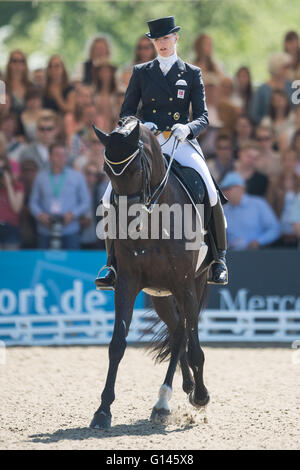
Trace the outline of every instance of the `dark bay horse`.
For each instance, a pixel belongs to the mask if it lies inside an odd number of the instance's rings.
[[[188,394],[191,404],[198,408],[204,407],[209,401],[209,396],[203,381],[204,355],[199,342],[198,333],[199,314],[205,298],[207,271],[205,270],[195,279],[199,250],[186,249],[187,238],[184,233],[180,239],[175,239],[174,234],[175,227],[172,221],[167,230],[161,225],[162,230],[167,231],[168,237],[156,239],[149,238],[145,239],[118,238],[114,240],[114,261],[117,273],[115,289],[115,321],[113,334],[109,349],[109,369],[104,389],[101,396],[101,403],[91,423],[91,428],[108,428],[111,424],[111,405],[116,397],[114,391],[118,367],[126,349],[126,339],[130,325],[136,296],[142,290],[150,292],[154,308],[165,325],[168,333],[158,346],[158,360],[170,357],[167,372],[162,386],[159,391],[159,398],[152,411],[151,418],[154,422],[165,422],[170,412],[167,400],[171,399],[173,378],[178,361],[180,361],[183,379],[183,390]],[[110,179],[117,201],[120,196],[128,196],[129,201],[139,201],[144,204],[151,199],[166,174],[166,167],[161,148],[155,136],[133,116],[122,120],[114,131],[108,134],[94,128],[99,139],[105,147],[105,169]],[[192,203],[175,176],[171,172],[167,184],[159,196],[159,204],[171,206],[175,203],[181,207]],[[146,217],[151,217],[150,210]]]

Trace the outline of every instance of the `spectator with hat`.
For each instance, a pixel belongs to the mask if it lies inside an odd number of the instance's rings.
[[[227,237],[228,247],[235,250],[252,249],[257,249],[262,246],[267,246],[276,240],[280,234],[280,226],[275,214],[265,199],[245,193],[245,181],[237,172],[229,172],[220,183],[221,188],[228,199],[228,203],[223,207],[227,222]]]

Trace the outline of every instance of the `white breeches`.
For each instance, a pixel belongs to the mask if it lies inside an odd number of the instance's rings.
[[[179,143],[174,157],[180,164],[195,169],[202,177],[206,185],[211,206],[217,205],[218,197],[216,188],[205,161],[188,141]],[[172,135],[168,141],[161,133],[157,137],[162,149],[162,152],[171,155],[174,141],[175,138]],[[105,207],[109,207],[111,190],[111,183],[109,183],[103,197],[102,202]],[[193,142],[198,148],[200,153],[202,154],[201,148],[195,138]]]

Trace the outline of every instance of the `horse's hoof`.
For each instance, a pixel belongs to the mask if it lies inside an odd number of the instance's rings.
[[[189,395],[189,401],[193,407],[200,409],[203,408],[208,405],[209,401],[210,401],[210,397],[207,391],[207,394],[205,398],[201,400],[195,400],[194,391],[194,389]]]
[[[162,409],[164,408],[158,409],[154,407],[151,414],[150,418],[151,419],[149,420],[155,424],[164,424],[164,425],[168,423],[170,415],[171,414],[170,410]]]
[[[97,411],[94,415],[92,422],[91,420],[90,428],[97,429],[109,429],[111,426],[111,415],[106,413],[103,411]]]

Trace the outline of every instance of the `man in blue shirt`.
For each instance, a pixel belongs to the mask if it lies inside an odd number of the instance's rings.
[[[224,207],[224,211],[227,221],[227,237],[228,247],[235,250],[250,249],[256,249],[261,246],[268,245],[276,240],[280,235],[280,226],[275,214],[265,199],[261,197],[250,195],[245,193],[245,182],[241,176],[235,172],[229,172],[220,183],[221,188],[228,199],[228,203]]]
[[[79,217],[89,212],[91,205],[90,195],[83,175],[79,172],[66,166],[66,150],[63,144],[59,143],[55,143],[50,148],[50,169],[43,170],[39,172],[35,180],[30,200],[30,210],[37,220],[38,238],[38,247],[42,249],[50,248],[51,234],[53,235],[53,221],[59,220],[59,224],[61,229],[61,247],[65,249],[78,249],[80,245],[79,231],[80,233]]]

